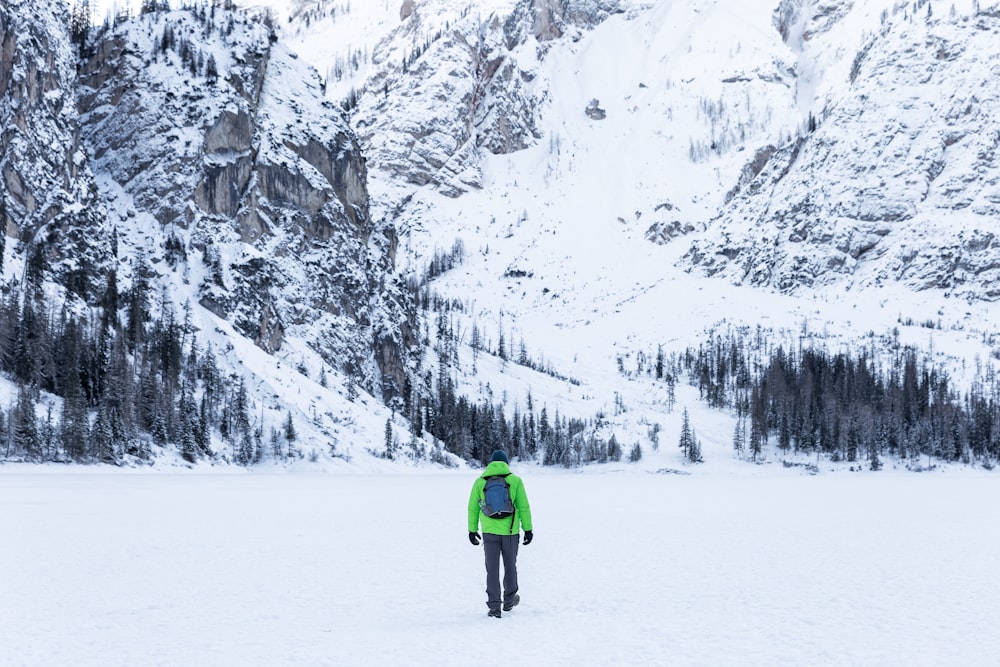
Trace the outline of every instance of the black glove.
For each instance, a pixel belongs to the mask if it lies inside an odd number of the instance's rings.
[[[480,544],[480,535],[476,532],[469,532],[469,540],[472,545],[476,546]]]
[[[527,545],[531,543],[533,539],[533,530],[525,530],[524,533],[523,545]]]

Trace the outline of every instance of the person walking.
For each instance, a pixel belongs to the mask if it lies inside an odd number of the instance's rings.
[[[492,455],[490,462],[473,484],[468,506],[468,519],[469,539],[472,545],[478,546],[481,538],[485,555],[487,604],[490,617],[501,618],[501,609],[508,612],[519,603],[517,572],[516,562],[520,537],[520,527],[524,529],[523,545],[529,545],[533,538],[531,510],[522,479],[510,471],[508,455],[502,450],[495,450]],[[503,595],[501,599],[500,564],[502,558],[504,571]],[[482,539],[478,531],[481,523],[482,529]]]

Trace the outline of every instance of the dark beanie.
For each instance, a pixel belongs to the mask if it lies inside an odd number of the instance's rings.
[[[502,450],[494,450],[490,460],[492,462],[498,461],[502,461],[509,464],[509,459],[507,454]]]

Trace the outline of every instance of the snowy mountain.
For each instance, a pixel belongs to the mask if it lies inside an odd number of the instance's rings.
[[[353,444],[340,436],[346,422],[362,446],[381,436],[386,415],[357,394],[368,392],[389,403],[399,403],[415,351],[407,297],[393,268],[397,240],[392,225],[370,216],[365,159],[339,107],[325,100],[317,73],[280,43],[268,21],[220,6],[168,12],[163,6],[100,28],[84,28],[59,4],[43,10],[24,2],[4,6],[0,35],[4,57],[0,104],[4,123],[2,203],[7,230],[20,241],[5,248],[4,345],[0,391],[11,407],[9,440],[22,457],[122,462],[126,455],[146,459],[150,448],[135,443],[152,437],[166,445],[193,434],[195,400],[203,403],[204,442],[185,451],[185,459],[219,458],[218,426],[239,439],[215,408],[204,414],[205,403],[236,401],[245,438],[259,460],[267,433],[287,424],[286,456],[295,437],[298,454],[348,456]],[[92,425],[67,434],[70,395],[78,383],[83,393],[79,423]],[[81,365],[79,382],[59,370],[64,364]],[[178,368],[180,346],[185,349],[188,371]],[[238,457],[235,439],[227,461]],[[212,386],[221,373],[230,383]]]
[[[562,153],[576,150],[620,181],[610,193],[619,204],[613,218],[643,224],[650,239],[661,243],[698,230],[681,265],[706,274],[793,292],[819,284],[874,285],[900,281],[915,289],[956,287],[967,299],[993,299],[995,252],[989,230],[996,213],[995,119],[989,110],[996,95],[995,13],[981,7],[939,7],[934,3],[867,3],[786,1],[745,3],[738,8],[717,3],[500,2],[459,9],[451,3],[403,3],[398,16],[374,3],[361,10],[330,2],[298,3],[290,15],[288,40],[328,73],[330,92],[358,105],[352,117],[370,161],[376,205],[392,210],[406,200],[414,213],[398,209],[401,229],[421,224],[425,185],[447,196],[485,189],[484,197],[528,200],[517,192],[543,179],[586,189],[579,166],[566,164]],[[517,184],[486,182],[488,154],[508,154],[533,147],[540,168]],[[315,49],[316,40],[331,33],[368,37],[338,54]],[[510,169],[494,160],[498,173]]]
[[[541,407],[561,435],[574,430],[578,459],[583,441],[655,452],[661,427],[674,434],[682,426],[673,395],[649,361],[661,350],[673,355],[755,326],[771,344],[881,347],[880,363],[902,363],[898,345],[917,347],[926,363],[943,363],[968,387],[988,376],[995,341],[996,249],[991,229],[997,215],[995,39],[1000,13],[977,2],[854,3],[847,0],[755,0],[738,4],[687,0],[497,0],[461,5],[445,0],[367,1],[273,0],[240,8],[213,3],[180,10],[149,2],[135,18],[121,15],[72,45],[64,13],[32,24],[30,2],[13,3],[0,20],[29,22],[60,50],[60,94],[75,96],[79,109],[60,114],[36,105],[30,119],[15,87],[0,87],[5,122],[32,130],[25,142],[57,151],[44,165],[79,155],[79,185],[64,177],[66,191],[100,196],[65,210],[86,210],[94,232],[79,235],[97,247],[118,246],[51,274],[65,288],[71,267],[113,267],[128,290],[148,280],[161,291],[158,317],[188,303],[197,334],[223,354],[227,374],[248,379],[259,433],[292,412],[308,424],[302,437],[313,451],[391,456],[404,437],[417,460],[444,443],[457,456],[476,458],[493,443],[511,445]],[[708,448],[726,457],[740,417],[696,406],[702,388],[678,387]],[[14,81],[45,55],[18,45],[6,26],[0,40]],[[8,227],[27,223],[25,188],[7,178]],[[7,274],[13,278],[34,243],[8,249]],[[41,167],[21,167],[33,184],[55,182]],[[3,164],[36,164],[4,144]],[[648,465],[671,463],[674,454],[659,453]]]
[[[124,237],[138,250],[171,245],[200,254],[202,266],[184,280],[197,284],[197,301],[271,354],[280,350],[286,336],[302,339],[336,370],[357,374],[367,387],[397,396],[404,382],[402,329],[408,324],[386,291],[387,275],[391,277],[395,239],[392,228],[373,222],[369,214],[365,162],[351,130],[323,97],[318,76],[280,44],[268,27],[239,14],[204,9],[200,12],[156,12],[128,23],[104,37],[82,67],[80,104],[85,136]],[[184,258],[185,271],[192,272],[193,258]],[[176,269],[178,259],[167,256],[167,263]]]
[[[993,111],[1000,100],[1000,85],[996,77],[1000,56],[994,46],[1000,27],[1000,13],[980,12],[973,17],[947,13],[932,3],[920,3],[884,15],[881,27],[854,56],[845,89],[836,97],[828,95],[813,121],[815,128],[787,145],[768,147],[769,160],[754,167],[756,175],[738,188],[711,224],[711,234],[693,244],[685,259],[705,273],[722,273],[733,280],[795,291],[830,282],[861,287],[899,281],[916,290],[939,288],[972,300],[998,298],[998,249],[993,229],[1000,214],[1000,121]],[[836,26],[813,28],[822,15],[810,18],[787,37],[806,55],[824,50],[824,42],[835,38]]]
[[[91,298],[95,286],[90,284],[90,273],[106,270],[110,260],[105,250],[109,242],[104,205],[99,199],[93,175],[80,139],[80,125],[74,91],[76,54],[66,27],[66,10],[59,4],[19,0],[0,7],[0,172],[4,189],[0,191],[0,228],[6,235],[23,243],[44,241],[44,253],[40,245],[36,260],[45,262],[70,290]],[[0,240],[0,252],[7,245]]]
[[[808,333],[823,345],[857,345],[865,334],[891,331],[963,374],[969,359],[990,357],[995,319],[988,304],[993,298],[990,185],[996,178],[987,100],[995,89],[994,10],[976,3],[720,2],[595,3],[492,2],[463,7],[428,0],[402,4],[314,2],[278,3],[285,40],[327,76],[327,94],[346,103],[367,155],[373,209],[392,217],[401,233],[401,262],[420,275],[447,248],[463,247],[462,260],[431,283],[437,294],[463,306],[448,313],[464,343],[456,378],[471,395],[524,410],[526,393],[570,415],[610,414],[621,399],[634,411],[611,429],[645,440],[637,421],[678,425],[675,416],[662,414],[663,392],[623,378],[621,371],[665,344],[672,350],[698,344],[720,323]],[[579,391],[524,372],[488,366],[504,343],[586,388]],[[725,447],[732,427],[726,419],[711,438]],[[478,360],[473,339],[494,355]],[[926,335],[926,322],[953,332]]]

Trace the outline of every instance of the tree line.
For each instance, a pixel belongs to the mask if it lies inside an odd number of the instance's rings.
[[[525,461],[536,460],[545,465],[566,467],[622,460],[623,448],[613,433],[606,439],[597,435],[608,422],[600,413],[591,420],[550,413],[546,405],[538,407],[529,389],[524,410],[515,405],[510,415],[506,414],[503,404],[485,398],[477,402],[460,393],[450,367],[446,364],[439,364],[439,376],[431,386],[429,376],[424,386],[429,389],[416,398],[408,393],[407,407],[414,436],[419,439],[426,432],[444,444],[446,450],[468,462],[486,464],[495,449],[503,449],[512,457]],[[636,442],[628,454],[629,461],[635,462],[641,459],[642,449]]]
[[[685,375],[709,406],[732,410],[738,416],[732,444],[737,453],[756,460],[772,444],[781,452],[812,453],[835,461],[864,462],[874,470],[881,467],[886,456],[912,461],[919,457],[967,463],[980,462],[989,467],[1000,455],[1000,383],[991,365],[982,370],[967,389],[959,389],[944,370],[931,363],[912,347],[900,345],[895,337],[875,340],[870,348],[833,351],[806,343],[776,346],[759,326],[755,332],[749,328],[731,329],[723,334],[712,332],[705,343],[666,358],[659,351],[657,364],[645,369],[666,381]]]
[[[545,465],[571,466],[621,460],[625,455],[632,463],[642,458],[641,446],[636,442],[626,454],[613,433],[606,438],[597,436],[609,423],[602,413],[591,419],[570,418],[558,413],[552,415],[546,406],[537,406],[529,388],[524,409],[516,404],[509,415],[504,403],[488,397],[477,401],[461,393],[458,378],[461,373],[460,351],[467,348],[472,356],[470,369],[473,376],[477,374],[477,358],[483,354],[492,356],[502,364],[514,363],[572,384],[579,384],[579,380],[560,374],[549,363],[532,358],[522,337],[516,347],[507,342],[513,339],[513,332],[506,333],[501,322],[494,342],[486,337],[477,321],[472,318],[467,341],[455,314],[467,315],[465,306],[460,300],[443,298],[431,288],[432,280],[459,266],[465,258],[465,248],[459,239],[449,251],[436,250],[428,265],[419,276],[411,275],[406,282],[407,292],[423,316],[421,343],[436,362],[436,371],[425,369],[414,374],[403,390],[403,408],[410,424],[414,444],[427,434],[442,443],[448,452],[470,463],[486,464],[495,449],[504,449],[510,456],[525,460],[536,460]]]
[[[7,460],[121,464],[151,460],[155,448],[175,447],[186,460],[216,459],[246,465],[270,458],[298,457],[295,428],[290,411],[283,422],[267,428],[242,376],[223,374],[211,345],[201,347],[191,323],[190,305],[178,316],[165,291],[154,295],[145,266],[140,261],[131,287],[119,292],[115,271],[109,272],[100,302],[93,307],[75,307],[51,297],[43,287],[42,271],[26,271],[24,285],[12,280],[0,290],[0,370],[15,386],[15,396],[7,408],[0,407],[0,454]]]

